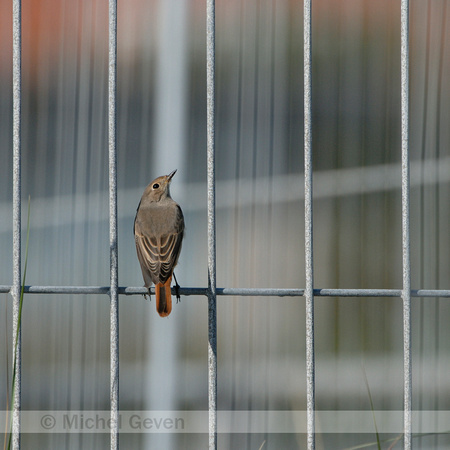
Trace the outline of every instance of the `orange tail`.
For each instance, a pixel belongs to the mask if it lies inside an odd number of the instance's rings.
[[[160,283],[155,286],[156,306],[157,311],[161,317],[166,317],[171,313],[172,307],[171,288],[171,284],[172,276],[170,276],[168,280],[164,284]]]

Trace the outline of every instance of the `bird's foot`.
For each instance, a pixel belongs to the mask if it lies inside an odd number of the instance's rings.
[[[146,301],[147,299],[147,294],[148,296],[149,301],[151,301],[151,294],[150,287],[148,287],[148,293],[142,294],[144,297]]]
[[[173,272],[173,277],[175,281],[175,293],[177,301],[177,303],[180,302],[181,298],[180,293],[180,286],[177,281],[175,274]]]

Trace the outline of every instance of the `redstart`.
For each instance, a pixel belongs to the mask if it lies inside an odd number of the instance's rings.
[[[134,224],[134,233],[137,252],[146,288],[150,288],[151,282],[155,284],[156,308],[161,318],[169,315],[172,309],[171,284],[174,268],[177,264],[181,249],[184,232],[184,218],[180,206],[171,198],[169,187],[176,170],[169,174],[156,178],[145,189],[138,206]]]

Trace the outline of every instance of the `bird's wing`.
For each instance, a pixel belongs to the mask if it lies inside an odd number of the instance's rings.
[[[137,254],[140,264],[146,286],[150,286],[152,280],[155,284],[159,282],[159,256],[158,258],[159,251],[156,239],[151,239],[145,236],[141,231],[138,221],[135,220],[134,231]]]
[[[145,272],[149,275],[154,283],[165,283],[172,274],[174,268],[177,263],[181,248],[184,230],[184,219],[181,210],[177,204],[177,213],[176,220],[171,232],[160,237],[150,236],[142,232],[139,222],[135,220],[135,226],[134,230],[137,252],[143,274],[145,279]]]
[[[177,263],[181,250],[182,241],[184,233],[184,218],[181,209],[177,204],[177,213],[176,220],[174,225],[173,232],[163,236],[160,241],[159,256],[160,254],[160,272],[159,279],[164,283],[172,274],[173,270]]]

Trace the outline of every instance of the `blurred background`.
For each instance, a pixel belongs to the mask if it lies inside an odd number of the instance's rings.
[[[402,288],[400,157],[400,0],[314,0],[313,5],[313,103],[315,287],[320,288]],[[303,3],[286,0],[216,1],[217,127],[217,287],[259,287],[304,288],[303,125]],[[22,0],[23,40],[22,170],[23,223],[26,227],[26,198],[31,197],[30,239],[26,285],[109,285],[109,264],[107,108],[108,4],[98,0]],[[170,191],[185,213],[186,234],[176,274],[181,286],[207,286],[206,181],[206,74],[205,1],[129,0],[118,4],[118,143],[119,285],[143,286],[133,238],[133,218],[144,187],[156,177],[178,168]],[[450,5],[448,0],[410,1],[411,48],[410,95],[412,289],[449,289],[450,119]],[[109,296],[25,295],[22,324],[22,406],[24,410],[109,410]],[[222,410],[304,410],[306,406],[305,298],[218,298],[218,407]],[[315,303],[316,371],[316,407],[321,410],[370,410],[369,388],[375,410],[403,410],[402,302],[400,298],[317,298]],[[140,296],[120,296],[120,409],[125,410],[207,410],[207,300],[203,297],[184,297],[165,321],[157,315],[154,304]],[[412,299],[413,410],[448,410],[450,406],[450,305],[448,299]],[[12,1],[0,0],[0,284],[12,285]],[[305,448],[305,434],[248,434],[219,434],[219,448]],[[23,448],[107,448],[109,434],[23,434]],[[207,448],[206,434],[121,434],[123,448]],[[12,300],[3,293],[0,302],[0,402],[7,405],[8,375],[11,371]],[[318,434],[316,448],[342,448],[375,441],[374,434]],[[449,448],[448,434],[413,439],[417,448]]]

